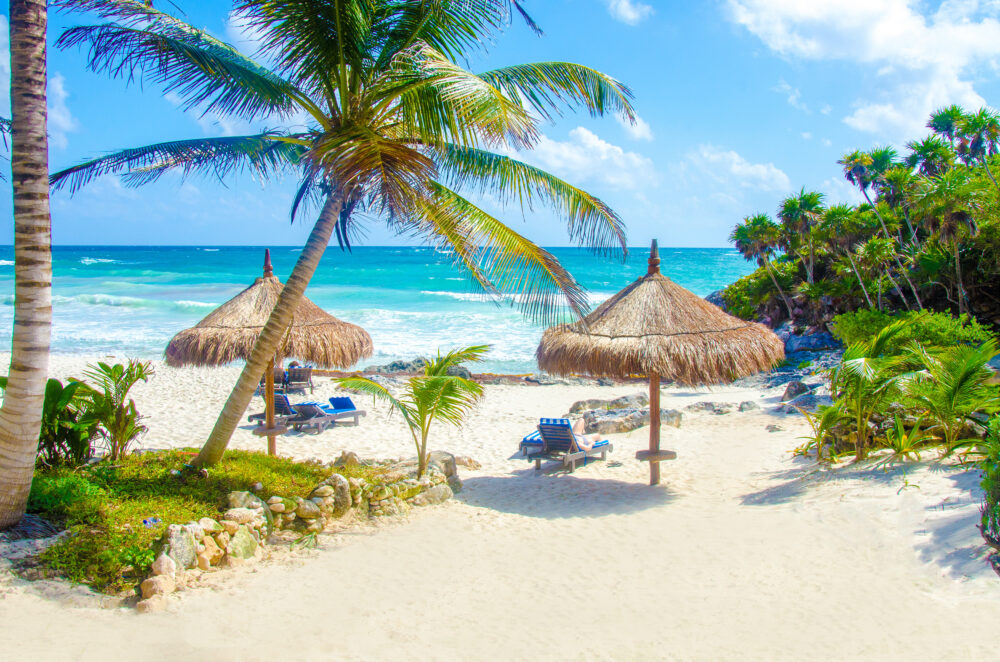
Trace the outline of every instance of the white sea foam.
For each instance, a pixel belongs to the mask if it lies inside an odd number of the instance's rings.
[[[116,263],[118,260],[103,258],[98,258],[84,257],[79,260],[81,264],[86,265],[100,264],[107,263]]]
[[[15,264],[14,261],[8,260],[0,260],[0,266],[12,266]]]

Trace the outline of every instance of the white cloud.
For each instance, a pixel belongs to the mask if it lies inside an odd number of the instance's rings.
[[[799,135],[805,140],[809,140],[813,137],[812,136],[811,132],[803,132]]]
[[[583,126],[571,130],[568,141],[555,141],[544,135],[532,151],[517,155],[521,158],[553,172],[574,184],[597,183],[619,190],[637,190],[656,186],[658,182],[654,164],[649,158],[635,152],[629,152],[604,140]]]
[[[631,138],[638,140],[652,141],[654,137],[651,128],[647,122],[640,117],[636,116],[634,125],[622,117],[616,115],[616,120],[625,130]]]
[[[855,204],[866,202],[859,189],[845,179],[846,178],[842,177],[832,177],[824,181],[820,188],[826,197],[826,205],[832,205],[840,203]]]
[[[821,141],[824,146],[828,147],[832,146],[832,141],[826,138],[825,138]]]
[[[904,0],[727,0],[731,18],[757,36],[772,50],[787,57],[854,61],[886,78],[882,99],[859,99],[844,121],[857,130],[877,132],[895,139],[911,137],[923,131],[926,118],[935,107],[952,102],[972,107],[983,104],[982,98],[973,88],[971,80],[978,70],[993,66],[1000,55],[1000,4],[993,0],[945,0],[934,10],[920,11],[929,4]]]
[[[9,84],[11,71],[10,66],[9,33],[8,21],[6,16],[0,15],[0,81],[5,82],[0,87],[0,112],[5,117],[10,117],[10,94]]]
[[[56,73],[48,78],[47,88],[48,132],[50,145],[60,149],[66,148],[68,142],[66,134],[75,131],[78,127],[78,122],[71,112],[66,102],[69,95],[65,87],[65,79],[62,74]]]
[[[610,13],[615,19],[630,25],[636,25],[653,14],[653,7],[647,4],[633,0],[607,0],[608,9]]]
[[[790,106],[804,112],[809,112],[808,106],[801,101],[801,93],[799,89],[793,87],[784,80],[781,80],[777,86],[773,90],[787,96],[787,101]]]
[[[832,108],[833,107],[828,104],[826,104],[820,108],[820,113],[824,115],[828,115],[832,112]]]
[[[784,172],[772,163],[751,163],[735,151],[722,149],[711,145],[701,145],[693,152],[688,154],[684,167],[692,166],[710,175],[720,183],[770,191],[783,192],[791,189],[790,179]]]

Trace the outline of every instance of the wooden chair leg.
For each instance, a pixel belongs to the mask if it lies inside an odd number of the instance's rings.
[[[541,460],[537,458],[535,460],[535,470],[540,472],[541,468]]]

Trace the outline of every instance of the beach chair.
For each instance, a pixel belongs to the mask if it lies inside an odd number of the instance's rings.
[[[286,425],[290,425],[295,431],[303,432],[312,430],[315,434],[319,434],[335,423],[336,417],[328,413],[317,403],[297,403],[293,406],[296,412],[296,415],[286,420]]]
[[[365,410],[358,410],[350,397],[331,397],[329,400],[329,407],[324,407],[324,410],[335,416],[336,420],[351,418],[354,420],[354,425],[359,425],[359,416],[366,416]]]
[[[289,403],[287,396],[280,394],[275,394],[275,398],[274,402],[275,408],[275,424],[284,424],[290,418],[295,416],[296,412]],[[259,425],[264,425],[266,421],[266,411],[261,413],[253,414],[247,419],[251,422],[257,421]]]
[[[304,393],[307,387],[312,394],[314,388],[312,378],[313,367],[296,367],[288,369],[285,381],[285,392],[300,392]]]
[[[530,433],[523,438],[519,445],[519,450],[522,456],[526,456],[530,453],[535,453],[541,450],[543,446],[543,442],[540,434],[537,429]]]
[[[279,366],[274,367],[274,387],[275,393],[285,393],[285,370]],[[262,396],[266,389],[266,374],[261,376],[255,395]]]
[[[576,463],[582,460],[585,464],[587,458],[600,456],[601,460],[606,460],[607,453],[613,450],[613,446],[606,438],[594,443],[591,449],[582,448],[577,442],[577,438],[568,419],[559,419],[541,418],[537,430],[542,443],[540,449],[526,454],[527,459],[535,461],[535,470],[540,470],[542,459],[561,459],[564,468],[569,467],[570,472],[575,471]]]

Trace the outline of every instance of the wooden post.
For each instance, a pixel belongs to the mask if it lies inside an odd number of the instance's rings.
[[[652,373],[649,377],[650,434],[649,449],[651,453],[657,453],[660,449],[660,376]],[[650,461],[650,486],[660,484],[660,463],[654,454]]]
[[[265,376],[265,425],[267,430],[273,430],[275,426],[274,387],[274,383],[275,363],[273,357],[269,364],[268,370]],[[272,434],[268,434],[268,454],[272,456],[276,455],[276,437]]]

